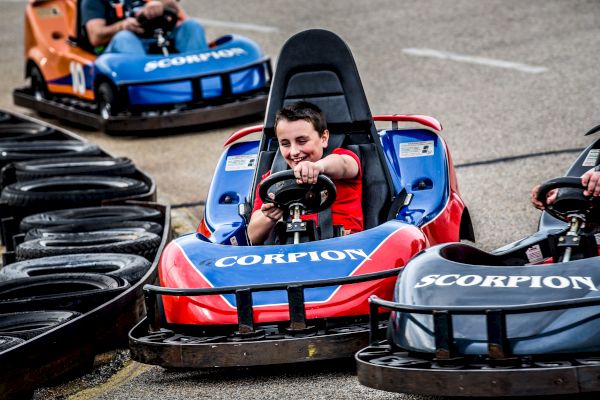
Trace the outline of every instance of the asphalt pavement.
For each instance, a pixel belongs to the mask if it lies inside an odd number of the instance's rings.
[[[430,115],[439,119],[456,167],[460,191],[473,216],[478,246],[490,250],[535,232],[539,212],[528,203],[531,186],[564,173],[577,154],[572,149],[582,149],[594,139],[582,135],[600,122],[599,70],[600,50],[600,2],[593,0],[466,0],[359,1],[223,0],[218,2],[182,0],[182,6],[205,25],[209,40],[226,33],[237,33],[255,40],[275,62],[283,42],[295,33],[308,28],[324,28],[338,33],[352,49],[373,114],[413,113]],[[119,399],[163,398],[168,399],[208,398],[387,399],[406,397],[360,387],[356,380],[351,361],[333,363],[230,371],[174,372],[130,362],[107,384],[93,387],[72,398]],[[222,144],[234,129],[261,121],[251,120],[189,132],[117,137],[73,128],[77,133],[97,143],[115,155],[131,157],[139,167],[157,178],[159,199],[174,205],[198,204],[205,199]],[[0,76],[0,108],[32,115],[29,111],[12,105],[11,89],[25,84],[23,76],[23,16],[26,0],[0,0],[2,11],[0,30]],[[181,231],[194,229],[201,216],[202,206],[176,207]]]

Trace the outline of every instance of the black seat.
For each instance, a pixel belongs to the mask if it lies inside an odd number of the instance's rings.
[[[272,82],[264,125],[264,134],[260,144],[259,161],[253,189],[267,169],[274,172],[286,169],[287,165],[279,152],[274,127],[276,113],[284,106],[299,101],[309,101],[323,110],[330,133],[330,142],[325,155],[337,147],[344,147],[356,153],[361,160],[363,172],[363,198],[364,228],[369,229],[386,221],[388,208],[393,199],[394,192],[390,176],[377,133],[355,63],[349,48],[341,38],[329,31],[314,29],[296,34],[285,43],[282,49]]]
[[[74,31],[76,35],[75,37],[69,37],[69,41],[73,44],[82,49],[90,53],[95,54],[95,50],[89,41],[87,35],[87,31],[85,27],[82,23],[82,14],[81,9],[83,0],[78,0],[76,6],[76,19],[75,17],[76,25]]]

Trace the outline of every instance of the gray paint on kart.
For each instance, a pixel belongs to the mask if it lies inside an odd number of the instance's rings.
[[[193,18],[205,26],[218,27],[222,27],[230,29],[235,29],[253,31],[264,33],[271,33],[278,32],[279,28],[267,26],[247,23],[239,23],[228,21],[222,21],[209,19],[199,18]]]
[[[545,72],[549,69],[545,67],[539,66],[534,66],[526,64],[483,57],[473,56],[449,52],[425,48],[403,48],[403,53],[416,56],[442,59],[488,66],[515,70],[526,73],[537,74]]]

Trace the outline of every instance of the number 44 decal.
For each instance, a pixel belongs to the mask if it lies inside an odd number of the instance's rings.
[[[85,75],[84,70],[82,64],[72,61],[70,64],[70,70],[72,82],[72,91],[76,94],[84,95],[86,88]]]

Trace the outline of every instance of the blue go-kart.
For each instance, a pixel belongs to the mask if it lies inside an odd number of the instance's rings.
[[[27,107],[58,118],[109,132],[125,132],[172,129],[217,122],[264,113],[272,73],[270,59],[264,56],[256,43],[240,35],[227,35],[214,40],[205,50],[177,53],[171,33],[176,24],[187,16],[168,11],[160,18],[141,21],[150,42],[147,54],[139,56],[129,54],[105,53],[97,55],[80,28],[80,1],[74,0],[29,1],[25,15],[25,74],[30,80],[30,85],[13,91],[13,99],[16,105]]]
[[[531,236],[491,252],[486,252],[466,243],[443,244],[429,248],[408,263],[399,277],[392,302],[375,297],[370,300],[373,319],[382,308],[392,312],[386,341],[382,339],[376,326],[372,328],[371,345],[357,353],[358,377],[362,384],[382,390],[425,395],[487,397],[550,395],[565,395],[600,391],[600,268],[597,239],[600,204],[597,198],[584,197],[580,176],[596,164],[600,153],[600,139],[583,151],[564,177],[551,180],[541,185],[538,198],[545,203],[550,190],[559,189],[557,199],[545,208],[538,231]]]

